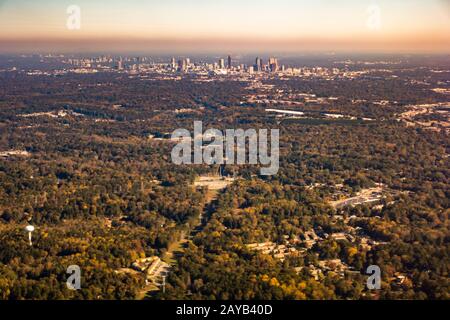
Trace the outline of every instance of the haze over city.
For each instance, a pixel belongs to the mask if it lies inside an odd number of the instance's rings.
[[[228,1],[220,0],[216,1],[196,0],[141,1],[133,0],[125,2],[117,1],[62,1],[50,0],[44,1],[16,0],[12,1],[0,1],[0,52],[57,51],[66,52],[79,51],[158,51],[162,52],[249,51],[273,50],[290,52],[323,51],[361,52],[446,53],[450,51],[450,36],[449,1],[438,0],[368,1],[349,0],[345,1],[324,0],[320,1],[268,0]],[[81,10],[81,29],[71,31],[65,26],[68,18],[67,8],[71,5],[77,5]],[[377,26],[371,28],[371,21],[379,18]]]

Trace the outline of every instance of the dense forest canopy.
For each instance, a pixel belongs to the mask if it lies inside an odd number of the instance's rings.
[[[449,65],[410,65],[380,66],[378,71],[352,78],[321,79],[317,77],[284,79],[276,76],[256,81],[261,87],[252,87],[252,80],[225,77],[201,82],[193,74],[176,81],[162,79],[150,73],[146,78],[130,77],[123,73],[36,75],[3,69],[0,73],[0,299],[135,299],[147,284],[144,274],[128,271],[134,262],[149,257],[158,256],[170,265],[165,291],[153,290],[145,296],[150,299],[449,299],[449,224],[450,174],[448,117],[450,96],[429,89],[437,87],[450,87]],[[259,166],[225,166],[225,175],[237,177],[232,184],[215,193],[193,185],[197,178],[217,172],[217,167],[203,165],[177,166],[171,162],[170,153],[174,143],[169,138],[172,131],[178,128],[192,129],[194,120],[202,120],[205,128],[280,128],[280,170],[276,176],[259,176]],[[287,100],[296,102],[295,109],[306,113],[304,118],[276,117],[266,112],[265,108],[284,108]],[[68,265],[79,265],[82,270],[82,289],[77,291],[68,290],[66,282]],[[366,288],[367,268],[377,264],[382,270],[382,290],[371,291]],[[377,202],[346,202],[366,193],[376,198]],[[31,247],[24,229],[28,223],[36,226]],[[428,104],[437,112],[410,114],[410,110],[421,110]],[[362,66],[351,66],[347,72],[358,71]],[[258,244],[267,245],[268,250],[256,250]]]

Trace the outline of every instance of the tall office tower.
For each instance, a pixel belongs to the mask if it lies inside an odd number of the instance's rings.
[[[123,70],[124,66],[123,65],[123,61],[121,57],[120,57],[118,61],[117,68],[119,70]]]
[[[228,69],[231,69],[232,65],[232,60],[231,55],[228,55]]]
[[[185,72],[187,68],[186,59],[182,59],[178,61],[178,71],[181,72]]]
[[[225,69],[225,61],[222,57],[219,61],[219,68],[221,69]]]
[[[263,71],[263,62],[261,58],[258,57],[256,58],[255,71],[259,72]]]
[[[176,69],[176,61],[174,57],[172,57],[171,62],[171,67],[172,69]]]
[[[189,66],[190,64],[190,58],[186,58],[186,65]]]
[[[257,56],[255,63],[255,69],[256,71],[260,71],[259,68],[259,67],[261,63],[261,59],[258,57]]]
[[[275,58],[271,57],[269,60],[269,68],[271,72],[277,72],[279,68],[278,64],[278,60]]]

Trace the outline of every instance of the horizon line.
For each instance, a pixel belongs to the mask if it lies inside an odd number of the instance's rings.
[[[127,37],[26,37],[18,38],[6,37],[0,38],[0,52],[10,53],[15,52],[19,53],[33,51],[59,51],[64,52],[87,51],[187,51],[215,52],[225,50],[238,51],[273,51],[276,46],[275,51],[295,52],[308,51],[363,52],[372,52],[376,53],[383,52],[412,54],[417,53],[427,53],[450,54],[450,37],[440,36],[431,37],[424,35],[416,37],[399,39],[392,37],[388,38],[384,37],[371,38],[361,37],[330,38],[304,37],[279,38],[261,37],[242,38],[230,37],[142,37],[131,36]]]

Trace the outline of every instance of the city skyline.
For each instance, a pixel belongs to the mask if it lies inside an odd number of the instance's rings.
[[[418,0],[406,1],[360,1],[348,0],[338,4],[331,0],[314,1],[270,0],[258,1],[250,0],[243,3],[236,1],[213,1],[196,0],[190,1],[170,0],[163,3],[155,1],[93,1],[42,1],[38,3],[26,0],[13,1],[0,1],[0,52],[55,51],[65,52],[102,51],[209,52],[217,52],[227,50],[247,52],[271,49],[288,52],[322,51],[359,52],[450,53],[450,23],[449,2],[442,0],[422,1]],[[71,5],[78,5],[81,11],[80,29],[70,31],[67,27],[67,8]]]

